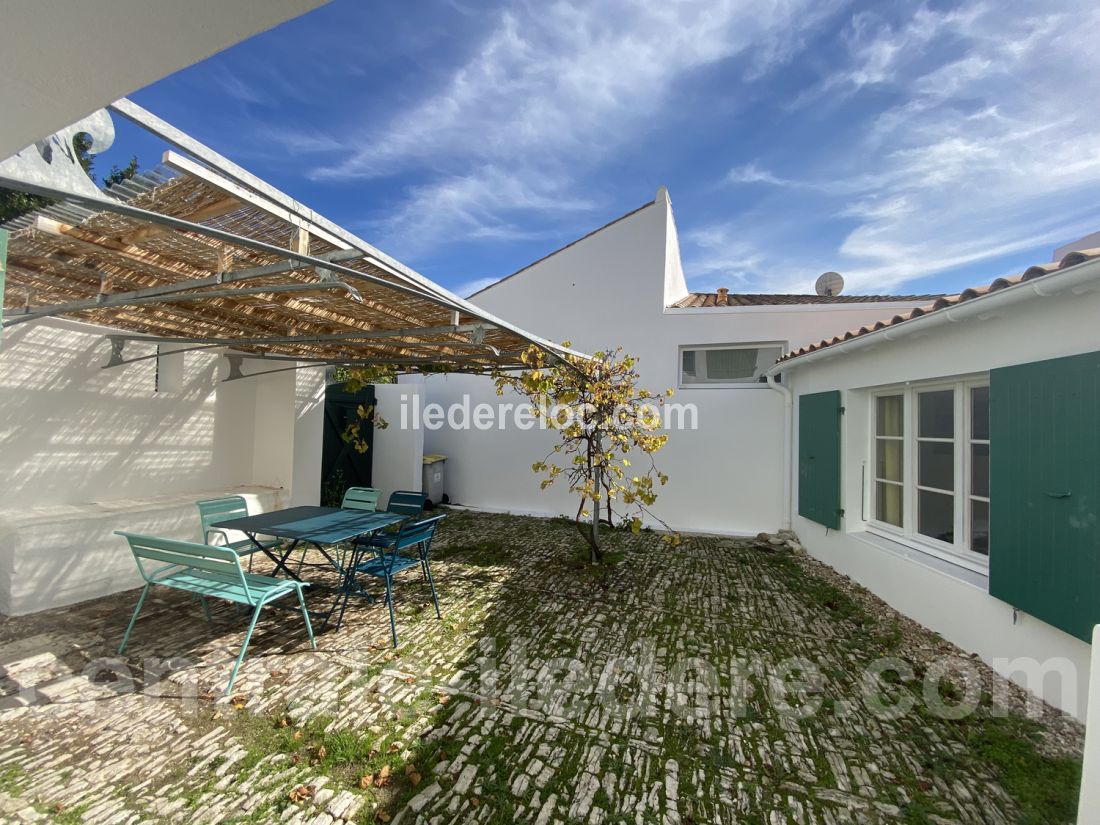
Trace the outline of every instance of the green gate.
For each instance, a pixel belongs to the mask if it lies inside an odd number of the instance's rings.
[[[347,488],[355,486],[371,487],[372,465],[374,434],[374,410],[375,398],[374,387],[369,385],[356,393],[345,392],[343,383],[334,383],[326,387],[324,410],[324,429],[322,454],[321,503],[325,506],[339,506]],[[360,452],[344,438],[349,425],[359,420],[358,410],[361,405],[371,413],[360,425],[359,438],[367,444],[367,451]]]

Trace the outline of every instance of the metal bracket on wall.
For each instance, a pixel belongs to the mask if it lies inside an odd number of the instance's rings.
[[[111,353],[108,361],[103,368],[107,368],[121,365],[125,363],[123,356],[124,348],[126,343],[125,339],[113,337],[109,339],[111,344]]]

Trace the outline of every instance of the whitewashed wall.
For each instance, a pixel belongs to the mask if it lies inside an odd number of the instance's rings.
[[[222,384],[225,360],[212,353],[194,352],[165,356],[161,383],[173,391],[156,392],[156,359],[108,370],[100,369],[110,352],[104,329],[54,319],[6,328],[0,341],[0,539],[0,613],[25,613],[133,587],[137,581],[129,551],[112,530],[137,529],[185,539],[199,539],[195,499],[239,492],[251,496],[251,505],[260,510],[287,503],[316,503],[319,495],[323,376],[319,370],[289,371]],[[127,348],[128,356],[154,351],[137,345]]]
[[[640,358],[639,369],[646,387],[658,391],[677,387],[679,345],[723,343],[780,342],[794,347],[898,312],[912,304],[888,304],[702,309],[665,309],[686,294],[674,219],[666,191],[662,189],[653,203],[474,296],[473,302],[521,327],[555,341],[570,340],[576,348],[589,352],[619,346]],[[660,468],[671,476],[670,484],[661,490],[656,512],[676,529],[741,534],[777,529],[782,519],[783,405],[779,394],[762,385],[735,389],[699,388],[676,390],[675,402],[691,402],[698,407],[698,430],[672,432],[670,442],[658,456]],[[508,429],[489,432],[444,430],[425,433],[425,451],[449,455],[445,489],[454,501],[483,508],[554,514],[575,512],[576,501],[552,490],[541,493],[530,463],[541,458],[554,442],[549,434]],[[429,377],[425,401],[449,404],[470,391],[474,402],[498,402],[489,379],[474,377]]]
[[[1077,825],[1100,825],[1100,625],[1096,625],[1093,632],[1092,657],[1090,684],[1090,694],[1088,703],[1086,737],[1083,757],[1082,778],[1079,801]]]
[[[874,540],[866,531],[859,507],[866,494],[861,470],[869,455],[869,387],[986,372],[992,368],[1100,350],[1100,291],[1077,291],[1028,300],[974,319],[939,326],[927,333],[902,338],[800,366],[796,360],[787,378],[796,395],[836,389],[843,391],[842,482],[845,516],[841,531],[831,531],[792,512],[793,526],[810,553],[861,583],[893,606],[1021,683],[1023,675],[1006,664],[1022,656],[1045,662],[1061,656],[1071,664],[1074,677],[1068,685],[1054,675],[1032,689],[1049,702],[1083,718],[1088,681],[1090,645],[1031,616],[1021,614],[1014,625],[1012,607],[988,595],[984,577],[974,578],[893,543]],[[790,468],[797,503],[797,443]]]
[[[424,435],[422,429],[401,427],[402,406],[417,404],[423,389],[419,378],[402,379],[402,383],[389,385],[375,385],[376,414],[388,423],[387,428],[377,430],[374,434],[372,468],[372,486],[380,491],[380,506],[384,505],[391,493],[398,490],[420,491],[422,484],[422,460],[425,452]]]

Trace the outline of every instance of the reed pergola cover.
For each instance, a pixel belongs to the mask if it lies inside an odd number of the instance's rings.
[[[58,198],[56,204],[11,222],[3,319],[5,328],[42,317],[61,316],[113,328],[113,364],[128,363],[123,347],[131,340],[191,349],[220,348],[262,360],[351,365],[393,365],[402,370],[486,371],[521,366],[520,354],[532,343],[559,355],[568,351],[481,311],[283,194],[126,100],[111,107],[187,152],[166,151],[161,167],[111,188],[107,195],[62,190],[47,182],[15,178],[0,165],[0,184]]]

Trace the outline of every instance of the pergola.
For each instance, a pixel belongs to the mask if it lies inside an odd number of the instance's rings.
[[[400,371],[439,370],[480,373],[521,367],[520,354],[532,343],[558,356],[571,352],[498,319],[450,293],[131,102],[123,99],[109,107],[177,148],[164,153],[161,166],[103,192],[82,183],[63,151],[75,132],[89,131],[98,149],[114,137],[110,118],[104,112],[52,137],[53,152],[45,141],[0,164],[0,185],[54,198],[56,203],[11,223],[3,317],[4,328],[56,315],[112,328],[109,368],[156,355],[126,353],[129,341],[172,345],[172,350],[225,349],[230,359],[230,379],[245,377],[239,366],[244,358],[273,362],[279,370],[328,365],[365,366],[392,365]]]

